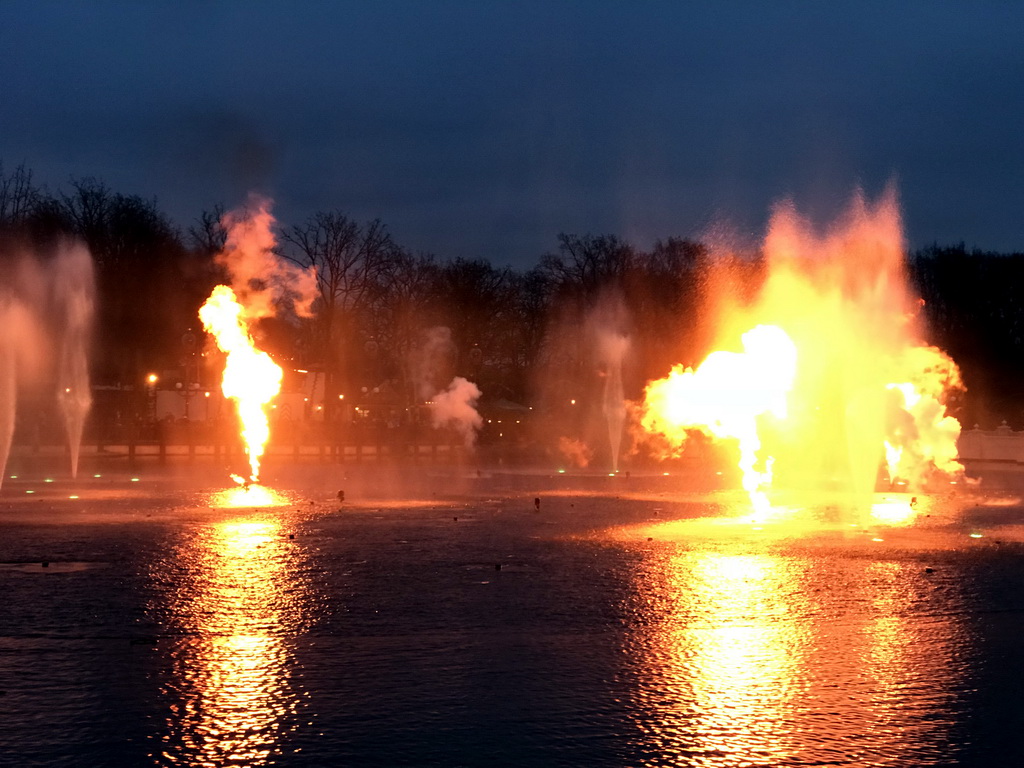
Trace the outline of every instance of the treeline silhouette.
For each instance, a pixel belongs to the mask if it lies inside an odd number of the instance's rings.
[[[623,370],[625,396],[638,398],[646,381],[664,375],[675,363],[698,364],[712,344],[714,295],[727,284],[739,294],[756,292],[764,271],[757,252],[724,257],[691,239],[667,237],[644,251],[614,235],[564,234],[526,271],[494,266],[485,257],[445,259],[397,244],[382,221],[358,222],[341,211],[319,211],[302,222],[279,225],[279,256],[317,269],[319,293],[311,319],[284,311],[259,327],[260,342],[286,369],[322,372],[326,405],[373,390],[403,404],[421,400],[425,382],[439,389],[458,374],[478,383],[486,399],[530,404],[568,417],[566,403],[598,401],[606,372],[593,338],[596,332],[621,333],[632,339]],[[21,248],[41,249],[65,234],[82,238],[95,258],[98,296],[92,375],[96,385],[140,387],[151,370],[184,385],[215,386],[220,371],[188,339],[200,329],[196,313],[214,285],[225,279],[213,257],[223,248],[222,205],[202,212],[182,231],[150,200],[117,192],[95,178],[75,179],[55,194],[36,184],[24,165],[8,172],[0,165],[0,236],[4,263],[9,267]],[[1004,254],[971,250],[962,245],[921,249],[909,255],[908,272],[924,304],[930,342],[948,351],[961,367],[968,392],[953,405],[964,426],[993,427],[1005,418],[1014,428],[1024,426],[1024,301],[1017,287],[1024,284],[1024,253]],[[428,365],[422,359],[433,328],[451,331]]]

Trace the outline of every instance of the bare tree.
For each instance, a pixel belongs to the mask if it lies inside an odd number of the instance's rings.
[[[190,248],[198,254],[209,257],[213,256],[224,251],[226,244],[227,232],[222,223],[225,212],[224,204],[218,203],[211,209],[203,211],[193,225],[187,229],[187,242]]]
[[[282,256],[301,266],[315,268],[319,296],[314,304],[315,317],[310,325],[310,337],[307,348],[312,359],[323,366],[326,376],[325,401],[332,406],[343,378],[353,383],[356,370],[352,365],[365,349],[360,336],[368,336],[368,310],[391,261],[400,251],[379,219],[361,225],[339,211],[316,212],[303,224],[287,228],[282,234]],[[362,370],[367,376],[379,375],[377,360],[363,360]]]
[[[14,227],[22,225],[33,213],[41,198],[41,194],[38,188],[33,184],[32,173],[23,164],[18,166],[9,174],[4,172],[2,164],[0,164],[0,227]]]
[[[153,201],[113,192],[103,183],[91,178],[73,180],[70,192],[60,195],[57,202],[62,219],[71,230],[86,242],[97,264],[97,283],[101,298],[98,325],[97,370],[100,379],[128,382],[139,381],[143,372],[154,367],[170,368],[179,366],[181,336],[194,324],[203,285],[187,272],[184,251],[175,229]]]
[[[376,293],[371,314],[371,329],[386,357],[385,364],[390,371],[396,372],[399,379],[399,388],[411,401],[416,399],[415,381],[412,368],[413,354],[423,330],[443,323],[439,314],[437,297],[434,291],[440,267],[436,264],[432,255],[415,255],[400,249],[386,265]]]
[[[613,235],[578,235],[561,233],[558,237],[558,252],[546,254],[541,258],[539,268],[557,292],[583,298],[591,298],[610,283],[620,279],[630,267],[636,253],[631,246]]]

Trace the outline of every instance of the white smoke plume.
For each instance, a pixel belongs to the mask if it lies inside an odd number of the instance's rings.
[[[418,399],[426,401],[434,428],[450,427],[461,435],[467,448],[474,446],[478,430],[482,427],[483,421],[475,406],[482,394],[477,385],[461,377],[455,376],[446,387],[444,383],[452,376],[457,352],[450,328],[438,326],[425,330],[421,345],[412,353],[411,362],[412,379]]]
[[[467,449],[474,445],[478,430],[482,427],[483,421],[475,406],[482,393],[477,385],[457,375],[446,389],[436,394],[429,403],[432,422],[435,427],[451,427],[461,434]]]
[[[578,468],[586,468],[590,463],[593,453],[591,449],[582,440],[561,436],[558,442],[558,450],[573,467]]]
[[[451,379],[456,351],[450,328],[438,326],[427,329],[423,334],[423,340],[419,347],[413,351],[411,362],[412,381],[415,387],[417,398],[421,400],[429,400],[444,387],[446,382]]]
[[[248,318],[253,320],[274,316],[280,306],[290,304],[301,317],[311,316],[311,306],[317,295],[316,272],[314,268],[302,268],[282,258],[276,253],[277,241],[273,228],[276,222],[270,211],[272,200],[253,195],[248,205],[225,214],[220,222],[227,235],[224,251],[216,256],[217,263],[225,268],[231,280],[231,286],[243,307]]]

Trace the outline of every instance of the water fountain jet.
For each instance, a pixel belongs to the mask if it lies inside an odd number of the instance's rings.
[[[605,374],[602,402],[602,412],[607,423],[611,461],[611,470],[614,474],[619,471],[619,457],[624,426],[627,412],[622,379],[622,366],[624,357],[629,348],[629,340],[627,336],[618,333],[601,331],[598,335],[598,352],[603,361]]]
[[[92,258],[84,244],[71,240],[60,240],[49,254],[39,255],[15,247],[2,254],[8,268],[7,280],[0,292],[0,483],[10,455],[15,428],[19,388],[40,387],[50,380],[56,383],[56,397],[64,416],[72,477],[76,476],[84,423],[91,404],[88,358],[95,308],[95,284]]]

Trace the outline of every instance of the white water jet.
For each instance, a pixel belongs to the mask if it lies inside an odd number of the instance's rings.
[[[2,487],[6,465],[9,457],[14,432],[17,394],[17,378],[16,353],[14,341],[6,331],[0,331],[0,487]],[[10,328],[9,316],[12,310],[11,306],[5,303],[0,309],[0,328],[5,329]]]
[[[621,334],[601,331],[598,335],[598,350],[605,369],[604,389],[602,401],[602,411],[607,423],[609,439],[612,472],[619,472],[618,462],[624,425],[627,413],[622,380],[622,363],[629,346],[629,338]]]
[[[55,383],[57,398],[63,412],[68,437],[72,476],[76,475],[82,434],[91,399],[88,371],[88,352],[95,308],[95,284],[91,257],[85,246],[75,241],[61,241],[47,258],[26,253],[23,248],[7,246],[0,254],[0,485],[10,456],[15,429],[19,389],[45,387]]]
[[[56,332],[59,336],[59,356],[57,362],[57,398],[64,416],[69,449],[71,476],[76,478],[84,423],[92,403],[88,367],[88,354],[95,311],[95,285],[92,260],[84,245],[76,244],[62,249],[55,259],[53,294],[58,326]]]

